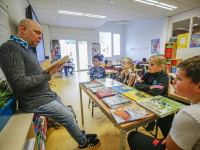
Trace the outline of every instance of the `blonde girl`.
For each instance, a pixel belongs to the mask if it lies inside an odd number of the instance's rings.
[[[137,78],[135,73],[134,72],[134,67],[133,60],[131,58],[127,57],[123,59],[121,65],[122,69],[124,69],[121,74],[121,82],[125,84],[131,86],[135,86],[133,85],[137,82]]]

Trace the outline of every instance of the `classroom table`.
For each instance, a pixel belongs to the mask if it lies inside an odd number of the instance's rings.
[[[146,124],[155,120],[159,118],[158,116],[157,116],[152,113],[148,115],[148,118],[143,119],[136,121],[126,123],[122,124],[117,124],[117,123],[110,113],[111,108],[107,107],[107,105],[102,102],[104,101],[97,99],[99,98],[88,89],[86,89],[83,85],[79,83],[80,100],[81,108],[81,113],[82,123],[84,123],[83,105],[82,94],[82,89],[89,97],[99,108],[107,117],[114,125],[116,127],[117,127],[120,132],[120,138],[119,136],[120,144],[120,150],[125,150],[126,132],[130,131],[131,130],[135,129]],[[137,102],[134,101],[132,102],[134,103],[123,106],[117,108],[121,108],[126,107],[132,104]]]
[[[150,65],[148,64],[140,64],[138,65],[143,65],[144,66],[145,74],[147,71],[147,67]]]
[[[110,78],[110,74],[114,74],[118,72],[119,71],[109,70],[106,69],[106,74],[108,74],[108,78]]]
[[[114,68],[119,69],[123,68],[120,66],[114,66]]]

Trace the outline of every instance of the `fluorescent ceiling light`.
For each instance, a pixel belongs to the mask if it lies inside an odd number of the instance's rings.
[[[97,15],[91,14],[86,14],[83,16],[89,17],[102,18],[106,18],[106,16]]]
[[[150,0],[145,0],[153,3],[160,3],[158,1]]]
[[[163,3],[160,3],[158,4],[166,6],[176,9],[177,7]]]
[[[73,12],[67,11],[59,10],[59,13],[63,14],[76,15],[83,16],[84,14],[85,13]]]
[[[180,30],[186,30],[186,28],[180,28],[182,27],[176,29]]]
[[[159,5],[154,5],[158,7],[159,7],[170,10],[174,10],[171,8]]]
[[[193,26],[197,26],[199,24],[193,24]]]
[[[155,4],[148,2],[140,0],[133,0],[139,2],[140,2],[151,5],[155,5]]]

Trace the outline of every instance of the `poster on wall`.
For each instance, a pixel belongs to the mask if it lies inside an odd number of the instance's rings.
[[[183,48],[187,48],[188,44],[188,41],[189,33],[184,33],[186,34],[179,34],[178,36],[177,45],[177,49]]]
[[[158,38],[159,39],[155,39],[151,40],[151,54],[159,54],[160,48],[160,39]]]

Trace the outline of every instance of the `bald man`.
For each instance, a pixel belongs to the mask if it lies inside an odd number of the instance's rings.
[[[27,112],[34,113],[50,118],[55,121],[60,123],[67,129],[70,134],[79,145],[80,149],[92,148],[98,145],[100,141],[96,139],[97,135],[95,134],[85,134],[85,131],[81,131],[75,120],[74,116],[71,112],[62,102],[60,98],[56,93],[51,90],[48,82],[54,74],[64,67],[65,63],[56,66],[48,72],[45,72],[40,66],[40,64],[37,59],[32,50],[32,47],[36,47],[39,43],[42,38],[42,30],[39,24],[32,20],[28,19],[24,19],[19,22],[18,28],[18,32],[17,36],[11,35],[10,40],[2,44],[0,48],[0,66],[7,80],[12,88],[15,95],[18,98],[20,110],[21,109]]]

